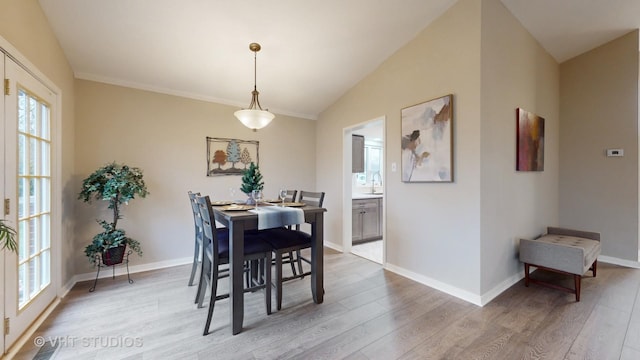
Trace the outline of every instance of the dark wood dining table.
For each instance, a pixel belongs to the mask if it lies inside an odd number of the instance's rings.
[[[222,207],[214,207],[215,220],[229,228],[229,236],[230,302],[231,309],[230,314],[232,333],[236,335],[242,331],[244,314],[243,258],[244,248],[244,230],[258,229],[258,214],[248,211],[224,211]],[[318,304],[323,302],[324,289],[323,280],[323,217],[326,209],[307,205],[301,208],[304,213],[305,223],[311,224],[311,236],[312,240],[311,253],[311,289],[314,302]]]

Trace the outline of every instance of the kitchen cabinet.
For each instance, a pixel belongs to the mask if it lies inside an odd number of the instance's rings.
[[[352,135],[352,173],[363,173],[365,170],[365,161],[364,157],[365,147],[365,140],[364,136],[358,135]]]
[[[355,244],[382,239],[382,198],[370,198],[366,199],[352,199],[352,243]]]

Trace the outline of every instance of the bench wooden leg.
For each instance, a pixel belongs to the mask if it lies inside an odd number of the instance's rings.
[[[592,265],[593,276],[596,277],[597,265],[597,258]]]
[[[525,273],[525,287],[528,287],[529,285],[529,269],[530,265],[528,263],[524,263]]]
[[[576,302],[579,302],[580,300],[580,292],[581,280],[581,276],[579,275],[574,275],[575,290]]]

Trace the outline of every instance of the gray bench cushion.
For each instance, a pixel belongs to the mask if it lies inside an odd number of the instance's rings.
[[[566,272],[573,274],[582,275],[587,272],[601,251],[601,246],[599,241],[580,237],[555,234],[547,234],[535,240],[521,239],[520,244],[520,261],[533,265],[537,265]]]

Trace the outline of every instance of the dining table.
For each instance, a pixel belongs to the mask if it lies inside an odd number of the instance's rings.
[[[243,283],[244,265],[244,231],[258,229],[258,214],[254,211],[231,211],[224,207],[213,207],[215,220],[228,228],[229,232],[229,265],[230,289],[229,293],[230,303],[230,319],[233,335],[239,334],[243,329],[244,307],[244,287]],[[323,301],[324,290],[323,279],[323,216],[327,209],[310,205],[300,207],[304,214],[304,222],[310,224],[311,230],[311,289],[313,301],[320,305]],[[258,207],[267,206],[278,206],[265,204]]]

